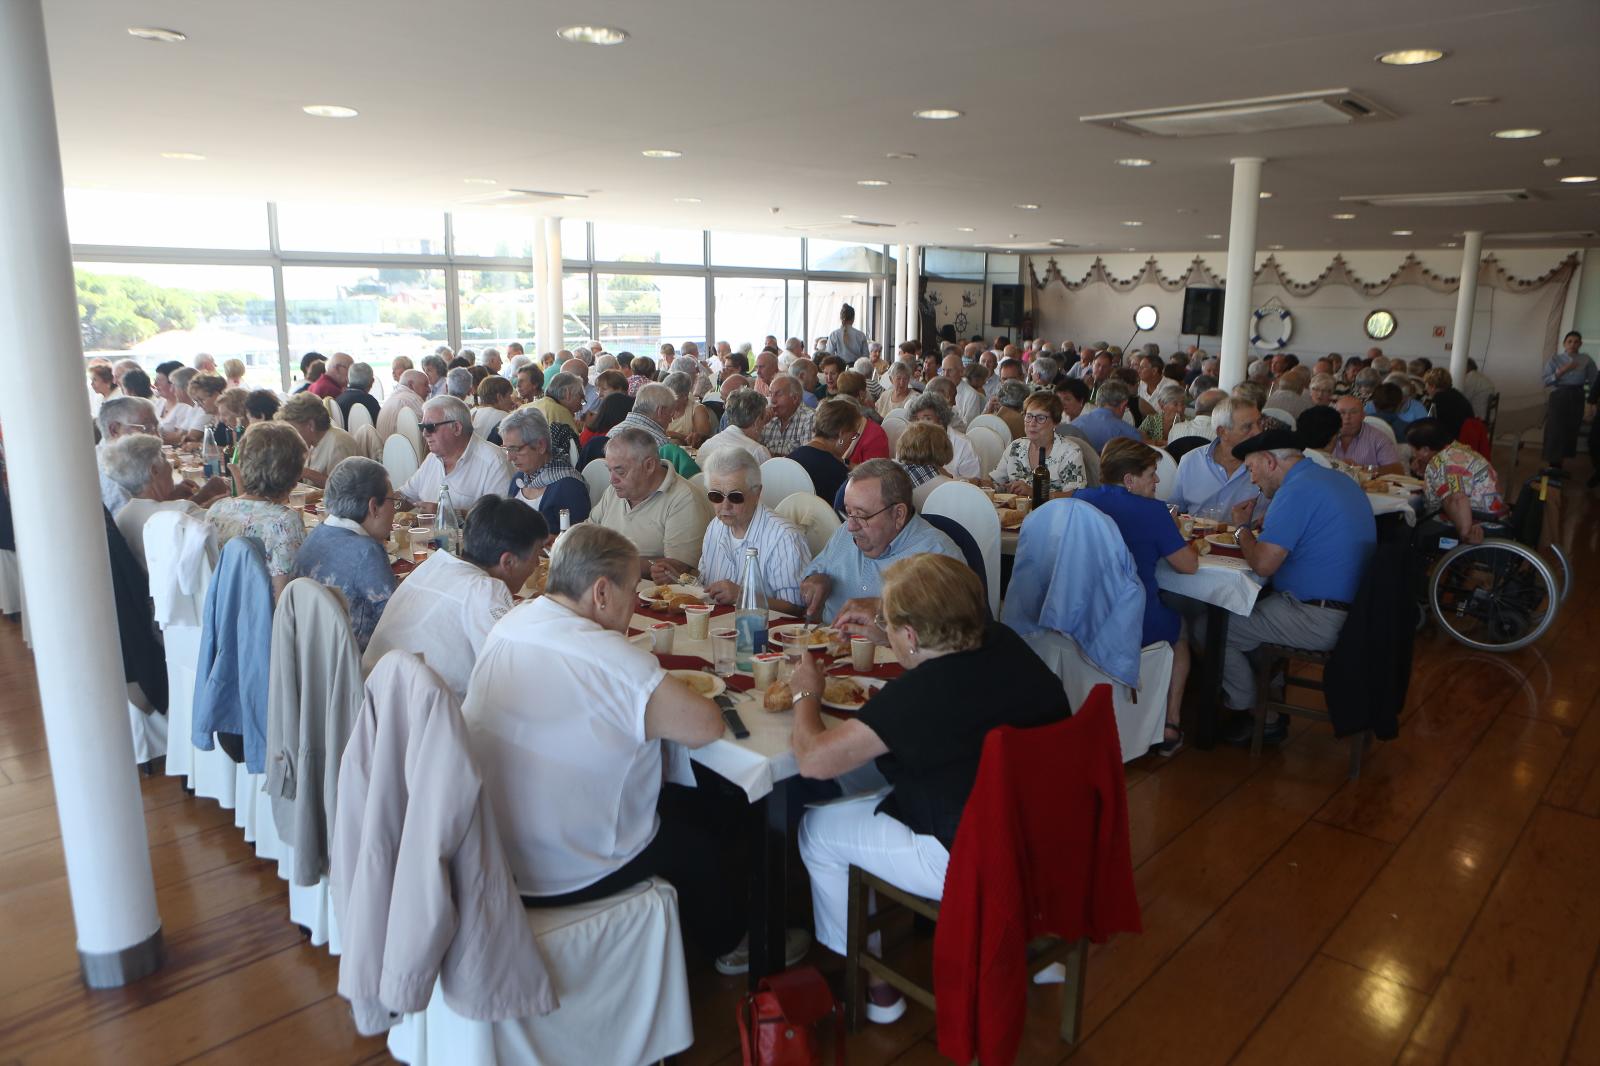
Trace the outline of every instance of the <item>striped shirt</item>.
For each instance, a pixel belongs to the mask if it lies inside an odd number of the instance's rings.
[[[743,574],[744,548],[753,547],[759,550],[758,560],[768,596],[797,604],[802,602],[799,586],[802,574],[811,561],[811,553],[802,532],[795,526],[777,516],[764,505],[758,505],[743,538],[735,539],[729,526],[715,517],[706,528],[700,556],[700,575],[702,585],[725,580],[738,584]]]
[[[653,420],[639,413],[630,411],[618,426],[638,429],[649,435],[654,440],[658,447],[671,443],[662,428]]]

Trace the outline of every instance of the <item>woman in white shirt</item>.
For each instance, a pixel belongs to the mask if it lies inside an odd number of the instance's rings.
[[[1059,399],[1051,392],[1036,392],[1028,398],[1023,407],[1024,436],[1011,442],[989,479],[1004,491],[1020,494],[1032,493],[1032,474],[1042,460],[1050,476],[1050,495],[1067,495],[1087,485],[1086,467],[1079,445],[1075,440],[1057,435],[1055,431],[1061,420],[1062,408]]]

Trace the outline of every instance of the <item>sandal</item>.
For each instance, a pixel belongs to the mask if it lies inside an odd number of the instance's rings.
[[[1181,727],[1168,723],[1164,728],[1164,737],[1162,742],[1156,746],[1156,753],[1163,758],[1169,758],[1179,752],[1184,746],[1184,734]]]

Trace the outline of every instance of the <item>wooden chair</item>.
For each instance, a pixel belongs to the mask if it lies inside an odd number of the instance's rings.
[[[1315,651],[1265,643],[1257,649],[1256,669],[1257,701],[1252,711],[1254,722],[1251,745],[1251,757],[1259,756],[1263,746],[1266,715],[1269,711],[1331,724],[1332,719],[1328,710],[1285,702],[1290,688],[1298,688],[1320,693],[1326,691],[1323,680],[1294,674],[1291,669],[1295,665],[1317,666],[1325,673],[1333,651]],[[1350,737],[1349,779],[1359,779],[1363,753],[1370,731],[1364,731]],[[1281,668],[1284,672],[1285,701],[1275,701],[1270,698],[1269,684],[1276,671]]]

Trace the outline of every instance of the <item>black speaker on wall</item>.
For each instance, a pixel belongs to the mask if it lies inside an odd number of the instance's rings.
[[[1197,335],[1216,336],[1222,332],[1222,322],[1224,298],[1224,290],[1220,288],[1186,288],[1184,298],[1181,333],[1185,335]]]
[[[991,325],[999,327],[1018,327],[1022,325],[1023,305],[1023,286],[1019,284],[996,284],[992,286],[991,307]]]

